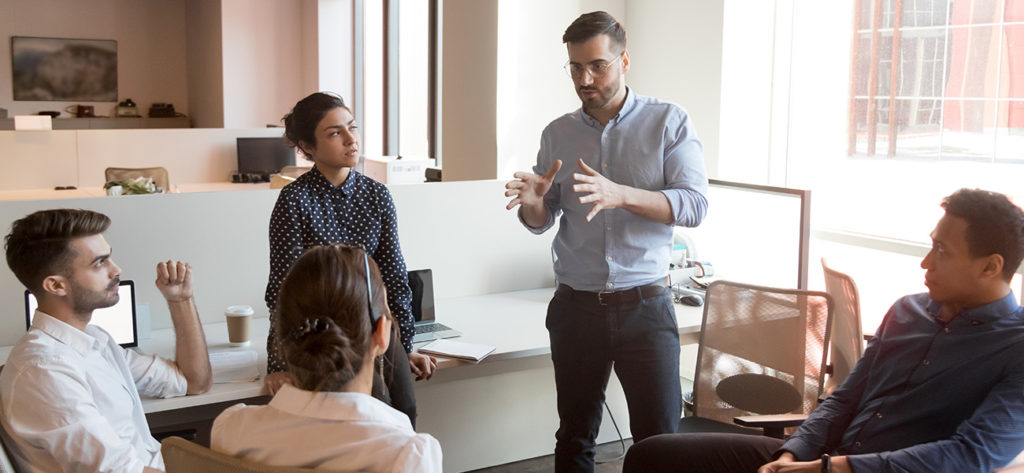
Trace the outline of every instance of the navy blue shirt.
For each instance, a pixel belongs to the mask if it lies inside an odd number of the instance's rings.
[[[863,356],[844,384],[820,405],[781,449],[791,451],[798,460],[814,460],[824,453],[847,455],[854,472],[989,472],[1010,462],[1024,447],[1024,313],[1012,293],[1002,299],[961,313],[945,324],[938,317],[941,305],[924,294],[903,297],[891,308]]]
[[[315,166],[282,189],[272,212],[269,228],[270,246],[270,270],[265,299],[271,315],[270,330],[267,343],[268,372],[288,370],[276,339],[276,318],[274,312],[281,283],[290,267],[304,251],[313,246],[344,243],[366,248],[378,265],[386,289],[388,307],[399,324],[402,343],[407,352],[411,351],[414,326],[411,304],[412,296],[408,281],[406,265],[400,247],[396,210],[391,196],[386,186],[353,170],[344,183],[335,188]]]

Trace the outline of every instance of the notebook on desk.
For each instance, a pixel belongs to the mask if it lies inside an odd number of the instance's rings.
[[[118,289],[119,299],[115,305],[93,311],[90,324],[98,326],[108,332],[115,342],[126,348],[138,346],[138,338],[137,317],[135,303],[135,290],[133,280],[122,280]],[[36,297],[27,290],[24,292],[26,329],[30,328],[33,316],[38,304]]]
[[[430,269],[408,271],[409,285],[412,291],[412,308],[415,324],[415,334],[413,338],[413,343],[461,336],[460,332],[435,321],[435,311],[432,274]]]

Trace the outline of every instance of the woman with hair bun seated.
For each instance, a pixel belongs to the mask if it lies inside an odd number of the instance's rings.
[[[286,364],[298,384],[282,386],[267,406],[234,405],[221,413],[214,422],[211,434],[211,447],[215,450],[266,465],[374,472],[441,472],[442,455],[439,443],[430,434],[416,434],[407,415],[371,396],[379,358],[388,348],[393,327],[392,317],[387,307],[384,288],[376,263],[361,249],[343,245],[310,247],[291,267],[281,285],[277,307],[279,337]]]

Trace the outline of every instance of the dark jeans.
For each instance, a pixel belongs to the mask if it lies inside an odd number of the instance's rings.
[[[755,473],[760,466],[773,460],[773,455],[783,444],[783,440],[762,436],[738,434],[699,433],[695,434],[673,434],[653,436],[631,446],[625,458],[622,473],[689,473]]]
[[[681,415],[681,392],[679,378],[679,344],[677,322],[668,289],[656,296],[618,305],[600,305],[595,294],[576,291],[561,284],[550,302],[546,322],[550,338],[557,393],[557,407],[560,423],[556,436],[555,459],[557,472],[575,471],[592,472],[594,467],[595,440],[601,423],[604,392],[613,366],[625,393],[630,419],[630,427],[635,442],[656,434],[675,432]]]
[[[416,403],[411,370],[407,354],[399,338],[398,331],[394,329],[388,350],[383,356],[382,372],[374,377],[372,392],[373,396],[381,400],[407,415],[414,429],[416,424]]]

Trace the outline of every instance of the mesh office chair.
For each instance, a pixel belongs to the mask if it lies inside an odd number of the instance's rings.
[[[133,168],[109,167],[105,169],[105,182],[144,177],[152,178],[155,185],[159,187],[165,192],[169,192],[169,178],[167,170],[163,167]]]
[[[764,429],[762,434],[781,438],[785,428],[799,425],[805,415],[816,407],[823,385],[830,324],[833,306],[828,295],[821,292],[763,287],[725,281],[715,281],[707,289],[692,401],[693,416],[681,418],[679,432],[724,432],[761,434],[760,430],[735,426],[733,421],[744,426]]]
[[[826,291],[830,296],[835,304],[835,309],[830,340],[830,359],[828,367],[828,379],[825,386],[825,394],[830,393],[841,385],[848,376],[863,353],[864,349],[858,290],[852,278],[848,275],[830,268],[823,257],[821,262],[825,278]]]
[[[263,465],[212,450],[179,437],[168,437],[162,441],[161,451],[167,473],[329,473],[337,471]]]

